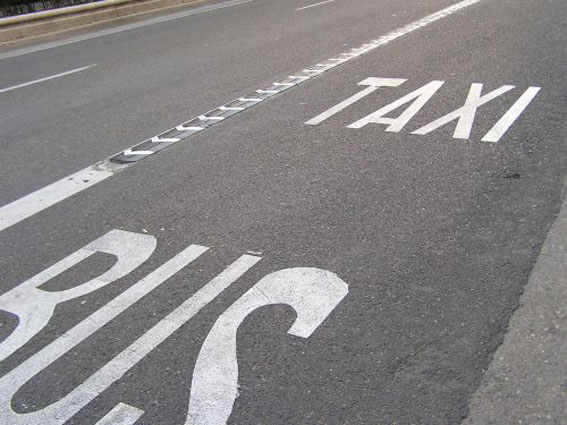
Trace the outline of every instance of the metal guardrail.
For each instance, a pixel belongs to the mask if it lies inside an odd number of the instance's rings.
[[[69,7],[101,1],[102,0],[0,0],[0,18],[4,17],[17,16],[33,13],[62,8]]]
[[[27,22],[49,18],[63,15],[67,15],[95,9],[104,8],[137,1],[138,0],[89,0],[88,3],[77,5],[57,8],[13,16],[9,16],[0,18],[0,27],[20,23]]]

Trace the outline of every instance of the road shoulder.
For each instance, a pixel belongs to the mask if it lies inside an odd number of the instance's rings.
[[[547,424],[567,424],[567,363],[564,356],[567,349],[567,252],[567,200],[565,200],[559,214],[548,235],[521,299],[519,307],[512,317],[503,343],[496,352],[479,388],[471,402],[468,416],[462,425]]]

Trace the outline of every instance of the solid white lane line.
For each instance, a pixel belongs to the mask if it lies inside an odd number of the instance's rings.
[[[5,229],[71,196],[84,190],[126,168],[131,164],[117,164],[107,159],[36,191],[0,208],[0,231]],[[361,48],[356,48],[342,54],[347,58],[343,63],[347,62],[379,47],[387,44],[398,38],[408,34],[483,0],[465,0],[407,25],[375,40]],[[309,80],[320,74],[300,75],[288,77],[302,82]],[[139,151],[129,149],[127,155],[150,155],[155,152],[143,150]],[[266,99],[243,97],[239,101],[257,104]],[[337,66],[341,65],[338,61]]]
[[[333,2],[334,0],[326,0],[313,4],[312,4],[302,7],[295,9],[296,11],[300,11],[306,9],[307,9],[318,6]]]
[[[71,70],[61,73],[42,78],[24,83],[9,87],[0,89],[0,93],[8,92],[16,89],[25,87],[46,81],[52,80],[58,78],[68,75],[80,72],[93,67],[98,66],[95,64]]]
[[[151,25],[157,24],[186,17],[198,15],[251,2],[254,0],[240,0],[238,1],[230,1],[216,5],[210,6],[204,6],[178,13],[146,20],[116,27],[111,29],[93,32],[83,36],[74,37],[69,39],[50,43],[46,43],[33,47],[20,49],[2,54],[0,54],[0,60],[19,56],[40,51],[54,48],[87,40],[130,30]]]
[[[94,165],[64,178],[49,185],[0,208],[0,231],[1,231],[43,210],[112,176],[115,171]]]

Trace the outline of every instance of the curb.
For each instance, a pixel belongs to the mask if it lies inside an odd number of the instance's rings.
[[[205,1],[206,0],[106,0],[98,2],[45,11],[0,19],[0,44],[11,42],[73,29],[94,24],[166,8]]]

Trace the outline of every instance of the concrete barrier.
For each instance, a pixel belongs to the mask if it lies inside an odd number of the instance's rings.
[[[185,4],[201,2],[206,0],[105,0],[103,1],[33,13],[12,17],[0,18],[0,44],[69,30],[125,17],[149,12],[161,9]]]

